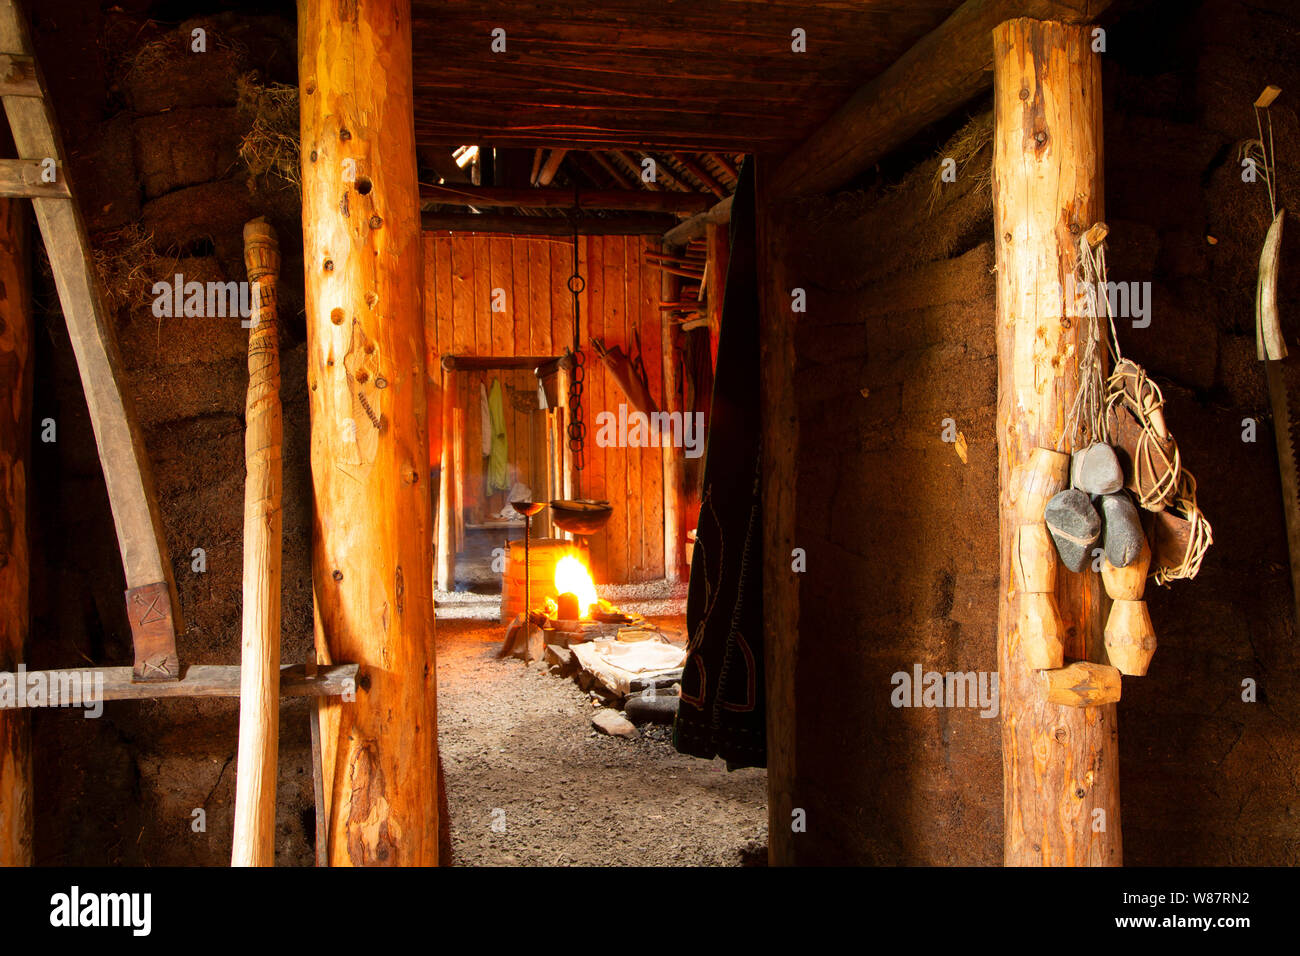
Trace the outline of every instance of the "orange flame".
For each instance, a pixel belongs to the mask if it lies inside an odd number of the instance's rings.
[[[567,555],[557,562],[554,579],[557,594],[572,593],[577,597],[580,615],[584,619],[589,617],[598,600],[593,578],[587,568],[577,556]]]

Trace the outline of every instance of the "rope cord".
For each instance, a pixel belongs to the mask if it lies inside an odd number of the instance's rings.
[[[1069,411],[1057,450],[1061,452],[1068,439],[1076,450],[1096,441],[1114,445],[1121,415],[1130,414],[1140,430],[1131,465],[1139,503],[1145,510],[1156,511],[1168,508],[1189,523],[1188,546],[1177,565],[1158,565],[1152,574],[1158,585],[1175,579],[1195,577],[1213,540],[1212,527],[1197,505],[1195,478],[1183,467],[1177,443],[1166,427],[1162,410],[1165,402],[1162,392],[1140,364],[1123,357],[1109,298],[1104,242],[1098,241],[1094,247],[1088,238],[1091,229],[1080,237],[1076,279],[1083,284],[1083,296],[1076,296],[1084,322],[1079,364],[1079,390]],[[1108,356],[1114,363],[1111,374],[1106,378],[1102,370]],[[1103,341],[1100,324],[1104,316],[1110,335]]]

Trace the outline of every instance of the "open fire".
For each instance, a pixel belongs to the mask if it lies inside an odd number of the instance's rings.
[[[579,554],[573,553],[564,556],[557,562],[554,575],[556,598],[546,597],[540,607],[532,609],[531,617],[534,624],[551,629],[559,621],[578,622],[624,623],[633,619],[606,600],[599,597],[590,570]]]

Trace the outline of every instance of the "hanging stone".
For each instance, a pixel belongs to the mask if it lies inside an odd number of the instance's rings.
[[[1060,492],[1051,498],[1045,509],[1044,518],[1063,564],[1071,571],[1080,572],[1087,566],[1092,545],[1098,540],[1101,530],[1101,520],[1088,495],[1078,489],[1072,488]]]
[[[1123,471],[1114,449],[1104,443],[1095,443],[1087,448],[1074,453],[1071,464],[1071,483],[1074,488],[1092,495],[1107,495],[1120,491],[1123,486]]]
[[[1137,508],[1127,493],[1121,492],[1100,497],[1103,528],[1103,546],[1107,560],[1116,568],[1125,568],[1139,557],[1145,537]]]

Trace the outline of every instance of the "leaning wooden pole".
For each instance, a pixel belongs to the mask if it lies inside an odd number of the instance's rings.
[[[282,517],[282,421],[276,292],[280,263],[279,245],[273,228],[262,218],[244,225],[244,252],[253,305],[248,351],[249,381],[246,403],[246,473],[243,539],[243,588],[240,708],[232,866],[274,866],[280,680]]]
[[[1068,409],[1078,389],[1079,309],[1063,299],[1076,264],[1078,236],[1103,217],[1101,67],[1087,27],[1017,18],[994,30],[994,212],[997,277],[998,419],[1001,573],[998,644],[1004,779],[1004,859],[1008,865],[1117,865],[1121,863],[1116,706],[1071,707],[1049,702],[1047,681],[1029,666],[1017,626],[1018,599],[1011,567],[1016,528],[1042,521],[1041,498],[1026,481],[1034,448],[1058,449]],[[1055,587],[1065,633],[1065,658],[1103,662],[1102,584],[1090,567],[1079,575],[1060,568]]]
[[[322,762],[330,814],[330,865],[433,865],[438,857],[437,744],[435,713],[434,637],[422,257],[414,131],[410,0],[354,0],[345,4],[298,0],[304,258],[312,469],[314,493],[313,584],[319,622],[315,639],[331,660],[360,664],[355,701],[335,701],[322,708]]]
[[[0,668],[12,672],[23,661],[29,626],[29,554],[27,508],[32,399],[31,320],[25,203],[0,199],[0,351],[0,506]],[[0,711],[0,867],[33,865],[32,822],[32,756],[29,717],[24,709]]]

